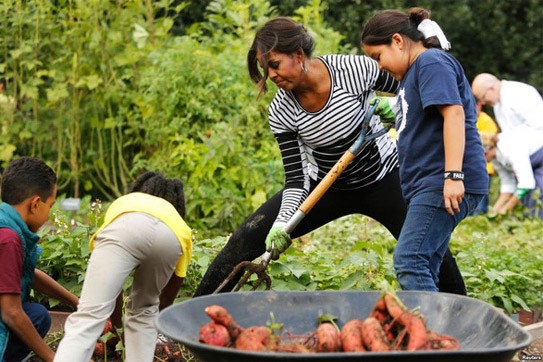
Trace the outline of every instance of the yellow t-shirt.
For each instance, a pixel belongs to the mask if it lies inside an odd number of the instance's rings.
[[[498,127],[495,121],[485,112],[481,111],[478,116],[476,124],[478,131],[481,133],[498,134]],[[491,162],[487,162],[486,167],[489,175],[494,175],[494,170]]]
[[[154,216],[166,224],[175,234],[182,248],[182,254],[176,266],[175,274],[180,277],[185,277],[188,269],[192,254],[192,232],[173,205],[164,199],[145,193],[134,192],[120,197],[113,202],[108,209],[105,215],[104,222],[95,234],[90,238],[90,249],[93,250],[96,235],[120,215],[129,212],[142,212]]]
[[[478,114],[478,118],[476,124],[477,128],[479,132],[498,133],[498,127],[495,121],[486,113],[482,111]]]

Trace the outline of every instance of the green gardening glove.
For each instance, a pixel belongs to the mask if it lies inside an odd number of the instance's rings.
[[[392,109],[391,102],[395,102],[395,99],[392,97],[375,97],[369,101],[370,106],[375,104],[376,100],[380,101],[374,113],[379,116],[384,126],[390,128],[395,124],[396,120],[396,114]]]
[[[273,226],[270,230],[266,238],[266,251],[271,253],[271,257],[273,260],[277,260],[282,252],[283,252],[290,246],[292,242],[290,236],[284,231],[282,226]]]

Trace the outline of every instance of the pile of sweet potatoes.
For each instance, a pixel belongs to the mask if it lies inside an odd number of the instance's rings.
[[[329,352],[351,352],[437,350],[456,350],[460,348],[460,344],[458,340],[450,336],[438,334],[426,328],[425,318],[417,311],[410,311],[394,293],[386,292],[376,302],[367,318],[349,320],[340,328],[332,321],[320,323],[315,331],[302,336],[295,336],[283,333],[278,335],[270,328],[263,326],[252,326],[245,328],[239,325],[223,306],[214,305],[208,306],[205,310],[206,314],[211,318],[210,322],[202,326],[199,332],[199,341],[210,345],[235,348],[240,350],[257,351],[304,353]]]

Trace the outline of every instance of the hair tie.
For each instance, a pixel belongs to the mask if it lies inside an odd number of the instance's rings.
[[[418,25],[417,29],[424,34],[425,39],[435,36],[437,37],[440,43],[442,49],[447,50],[451,49],[451,45],[440,27],[436,22],[429,19],[425,19]]]

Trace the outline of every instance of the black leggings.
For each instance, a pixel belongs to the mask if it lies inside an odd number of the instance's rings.
[[[397,240],[406,215],[407,208],[402,195],[399,180],[398,170],[396,169],[379,182],[373,185],[357,190],[339,190],[330,188],[307,215],[303,219],[290,235],[293,239],[304,235],[340,217],[352,214],[361,214],[372,218],[384,225]],[[282,196],[282,190],[266,202],[241,225],[232,235],[225,246],[218,254],[209,267],[196,291],[194,296],[212,294],[217,288],[228,276],[235,266],[242,261],[251,261],[262,255],[265,251],[265,240],[269,231],[279,212]],[[441,266],[438,287],[441,292],[445,292],[466,295],[466,290],[464,282],[455,260],[451,252],[447,250]],[[243,274],[243,270],[236,277],[220,291],[225,292],[232,289]]]

